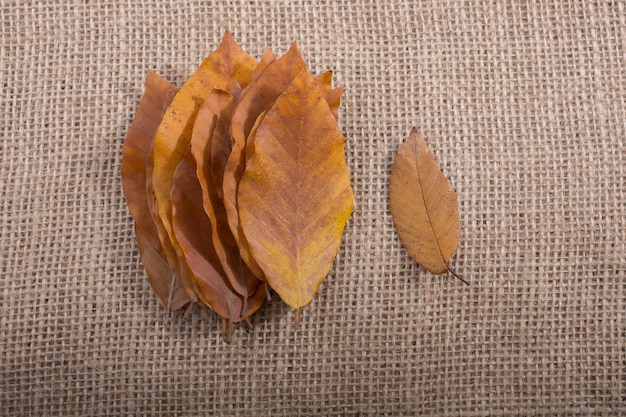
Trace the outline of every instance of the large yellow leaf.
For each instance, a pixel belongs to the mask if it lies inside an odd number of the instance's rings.
[[[258,277],[263,275],[254,258],[250,255],[248,245],[239,223],[239,213],[237,205],[237,195],[240,181],[244,171],[246,158],[245,151],[247,137],[258,116],[269,107],[272,103],[289,85],[298,74],[306,65],[294,43],[286,54],[269,64],[266,70],[261,73],[255,83],[245,90],[238,104],[233,113],[231,125],[231,133],[233,144],[225,169],[223,182],[224,194],[223,200],[226,209],[229,227],[238,244],[241,256],[244,261]]]
[[[456,250],[459,242],[460,222],[456,195],[427,146],[425,141],[414,127],[407,141],[399,149],[391,172],[389,198],[391,213],[400,238],[410,255],[430,273],[441,274],[449,271],[448,262]]]
[[[146,186],[147,180],[146,171],[149,160],[149,150],[163,115],[176,93],[177,89],[154,72],[149,71],[146,77],[146,90],[127,134],[122,150],[123,154],[121,168],[123,191],[130,211],[136,223],[135,228],[140,255],[153,289],[160,303],[165,307],[176,311],[191,300],[173,271],[180,276],[177,262],[170,266],[165,258],[165,250],[174,251],[169,240],[161,242],[150,211]]]
[[[254,139],[254,154],[248,158],[246,168],[239,187],[238,204],[242,230],[245,234],[252,254],[262,269],[269,284],[289,306],[299,308],[309,304],[330,269],[339,247],[343,228],[352,211],[354,200],[343,148],[344,138],[329,107],[312,75],[304,68],[267,112],[258,127]]]
[[[153,170],[147,174],[152,176],[152,184],[148,184],[148,193],[154,193],[154,201],[150,203],[159,235],[163,239],[168,238],[172,241],[177,254],[182,255],[172,230],[172,210],[170,195],[174,171],[187,151],[191,137],[194,123],[198,110],[210,92],[215,88],[227,90],[236,82],[245,87],[251,82],[253,72],[257,64],[233,39],[227,31],[219,47],[204,60],[199,68],[186,82],[175,97],[165,114],[156,134],[150,156],[153,163]],[[171,256],[167,256],[168,262],[174,261]]]

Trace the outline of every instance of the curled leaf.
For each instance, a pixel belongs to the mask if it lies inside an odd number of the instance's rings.
[[[204,60],[199,68],[185,83],[169,106],[157,131],[153,144],[150,156],[153,162],[153,170],[147,174],[152,174],[152,184],[148,184],[148,193],[155,193],[151,209],[159,235],[163,239],[170,238],[178,256],[182,255],[172,230],[172,210],[170,195],[174,173],[176,168],[188,150],[194,123],[198,110],[211,91],[216,88],[228,91],[235,81],[244,86],[251,82],[253,72],[257,64],[234,40],[227,31],[220,46]],[[174,256],[167,256],[168,262],[175,262]]]
[[[200,301],[214,310],[219,315],[233,322],[238,322],[246,318],[259,308],[264,299],[264,286],[260,285],[263,296],[250,298],[250,303],[234,291],[226,278],[211,238],[211,223],[204,212],[201,187],[196,174],[196,167],[194,158],[189,153],[180,163],[175,172],[171,194],[173,210],[173,230],[183,251],[185,263],[191,275],[195,291]],[[251,289],[250,294],[254,294],[257,289],[258,284]]]
[[[233,146],[233,142],[230,133],[230,128],[232,120],[232,111],[239,100],[242,93],[241,87],[236,83],[227,96],[228,102],[219,108],[211,108],[211,112],[216,116],[215,127],[210,147],[210,155],[208,155],[210,166],[210,178],[213,186],[222,205],[224,197],[223,184],[224,174],[227,162]],[[192,148],[193,146],[193,134],[192,136]]]
[[[267,112],[256,130],[254,141],[254,153],[248,160],[238,193],[238,203],[241,225],[250,246],[251,253],[263,270],[269,284],[289,306],[299,308],[309,304],[330,269],[339,247],[343,228],[353,209],[353,195],[343,149],[344,138],[336,124],[334,117],[318,86],[309,71],[304,69]]]
[[[219,197],[217,190],[212,181],[212,162],[218,163],[224,166],[226,160],[212,160],[211,156],[214,139],[221,140],[226,140],[226,136],[219,136],[221,132],[217,130],[220,117],[224,117],[231,112],[235,102],[234,97],[224,91],[215,89],[209,96],[198,113],[192,136],[190,149],[197,167],[196,173],[201,187],[201,193],[204,210],[211,223],[211,227],[205,238],[212,241],[224,271],[231,285],[235,291],[245,297],[252,293],[258,283],[254,275],[243,262],[240,256],[237,243],[228,225],[226,213],[223,202]]]
[[[169,241],[161,242],[149,208],[149,200],[146,191],[146,170],[149,163],[149,150],[163,115],[177,91],[175,87],[154,72],[148,71],[146,78],[146,90],[128,132],[123,146],[121,167],[123,191],[130,211],[136,223],[135,227],[140,255],[153,289],[159,301],[164,307],[176,310],[188,303],[190,299],[180,281],[174,274],[173,270],[178,272],[177,264],[170,266],[167,261],[164,252],[164,244],[169,246]]]
[[[436,274],[449,272],[448,262],[456,250],[459,242],[460,222],[456,195],[440,168],[422,136],[413,128],[407,141],[399,149],[391,172],[389,199],[391,213],[400,238],[410,255],[429,272]]]

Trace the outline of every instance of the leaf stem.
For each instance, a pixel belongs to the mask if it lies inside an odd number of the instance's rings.
[[[267,302],[270,302],[272,299],[270,288],[269,284],[268,283],[266,279],[264,282],[266,293],[266,298]]]
[[[183,320],[188,320],[189,318],[189,314],[194,304],[194,301],[191,301],[188,306],[183,315]]]
[[[243,318],[245,319],[243,320],[246,325],[246,330],[249,331],[252,327],[252,326],[251,322],[250,322],[248,317],[245,317],[247,318]]]
[[[230,344],[232,339],[232,321],[228,319],[224,318],[222,320],[222,325],[223,339],[225,343]]]
[[[241,276],[243,288],[243,299],[241,315],[245,315],[248,305],[248,295],[245,270],[243,260],[240,255],[239,258],[241,269]]]
[[[301,308],[297,308],[296,310],[295,317],[295,329],[298,329],[299,325],[301,312]]]
[[[449,274],[450,273],[455,277],[464,283],[469,286],[470,285],[468,281],[466,280],[460,275],[451,268],[448,262],[446,262],[446,265],[448,269]]]
[[[166,308],[169,310],[171,309],[173,298],[174,289],[174,285],[176,281],[176,277],[174,275],[170,278],[172,278],[170,281],[170,286],[168,295],[167,306]]]

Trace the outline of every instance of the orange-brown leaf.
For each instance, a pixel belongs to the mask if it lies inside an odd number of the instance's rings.
[[[149,278],[150,283],[157,298],[163,306],[172,310],[178,310],[191,301],[180,281],[175,277],[162,251],[158,247],[153,245],[142,229],[136,223],[135,230],[138,247],[142,262]]]
[[[390,189],[389,198],[391,213],[400,238],[410,255],[427,270],[435,274],[442,274],[449,270],[447,264],[457,248],[459,242],[460,222],[456,195],[440,168],[422,136],[413,128],[405,144],[401,146],[395,159],[390,179]]]
[[[225,208],[211,180],[211,150],[219,116],[230,113],[234,105],[234,98],[226,92],[221,90],[214,90],[199,111],[192,136],[190,149],[197,166],[197,176],[201,189],[201,193],[204,210],[211,222],[211,232],[206,238],[211,239],[227,278],[235,291],[245,297],[252,293],[258,282],[254,275],[242,262],[239,252],[237,243],[228,226]]]
[[[315,79],[320,89],[332,112],[335,119],[338,120],[338,111],[340,106],[341,96],[343,91],[343,87],[332,88],[332,71],[327,71],[319,75]]]
[[[232,112],[236,104],[240,99],[242,91],[240,87],[236,84],[235,88],[231,89],[229,102],[220,109],[210,109],[216,116],[215,127],[210,146],[210,153],[209,157],[211,178],[211,182],[222,205],[224,196],[223,187],[224,174],[227,162],[233,146],[230,129],[232,118]]]
[[[163,239],[170,237],[178,256],[182,255],[172,230],[172,208],[170,198],[174,171],[187,151],[191,137],[197,111],[211,91],[216,88],[228,91],[236,81],[243,87],[251,82],[253,72],[257,64],[233,39],[227,31],[220,46],[206,58],[198,69],[185,83],[169,106],[157,131],[150,155],[154,165],[151,173],[153,181],[147,192],[154,193],[154,198],[152,210],[159,235]]]
[[[184,259],[194,285],[194,289],[200,301],[214,310],[219,315],[236,323],[251,314],[259,308],[262,302],[255,298],[249,303],[233,290],[225,276],[211,237],[212,229],[209,219],[204,211],[202,197],[202,190],[196,174],[196,167],[194,158],[189,153],[180,163],[175,172],[171,194],[173,210],[173,219],[172,226],[178,242],[183,251]],[[255,293],[256,286],[251,289],[250,294]],[[247,310],[243,312],[245,306]]]
[[[294,43],[286,54],[269,64],[266,70],[262,72],[256,82],[245,90],[233,114],[231,126],[231,133],[233,145],[225,170],[223,186],[224,190],[224,204],[226,209],[229,225],[238,245],[242,259],[257,275],[262,275],[260,268],[249,252],[248,244],[239,224],[239,214],[237,204],[237,196],[239,184],[244,171],[246,158],[245,151],[247,137],[258,116],[284,91],[298,74],[306,65]]]
[[[149,163],[149,150],[163,115],[178,90],[164,79],[150,70],[146,77],[146,90],[128,132],[124,143],[121,169],[123,190],[130,211],[136,223],[135,228],[140,255],[153,289],[160,303],[165,307],[175,310],[180,308],[190,301],[189,297],[181,283],[172,271],[178,272],[177,265],[170,266],[165,257],[164,246],[170,245],[169,241],[161,242],[150,211],[146,186],[147,181],[146,170]]]
[[[297,309],[309,304],[330,269],[339,247],[343,228],[352,211],[354,199],[344,154],[344,138],[317,84],[308,70],[304,69],[267,112],[257,128],[254,140],[254,154],[249,158],[239,188],[238,203],[241,225],[254,257],[264,271],[267,281],[286,303]]]

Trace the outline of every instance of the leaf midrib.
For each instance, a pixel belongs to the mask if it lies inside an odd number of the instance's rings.
[[[418,140],[416,139],[413,144],[413,153],[415,165],[415,170],[417,175],[420,193],[420,197],[425,208],[427,221],[430,229],[433,235],[435,242],[437,246],[438,252],[444,264],[446,264],[437,234],[435,231],[431,218],[431,214],[429,210],[429,206],[424,195],[423,185],[422,180],[420,174],[420,167],[418,163]]]

